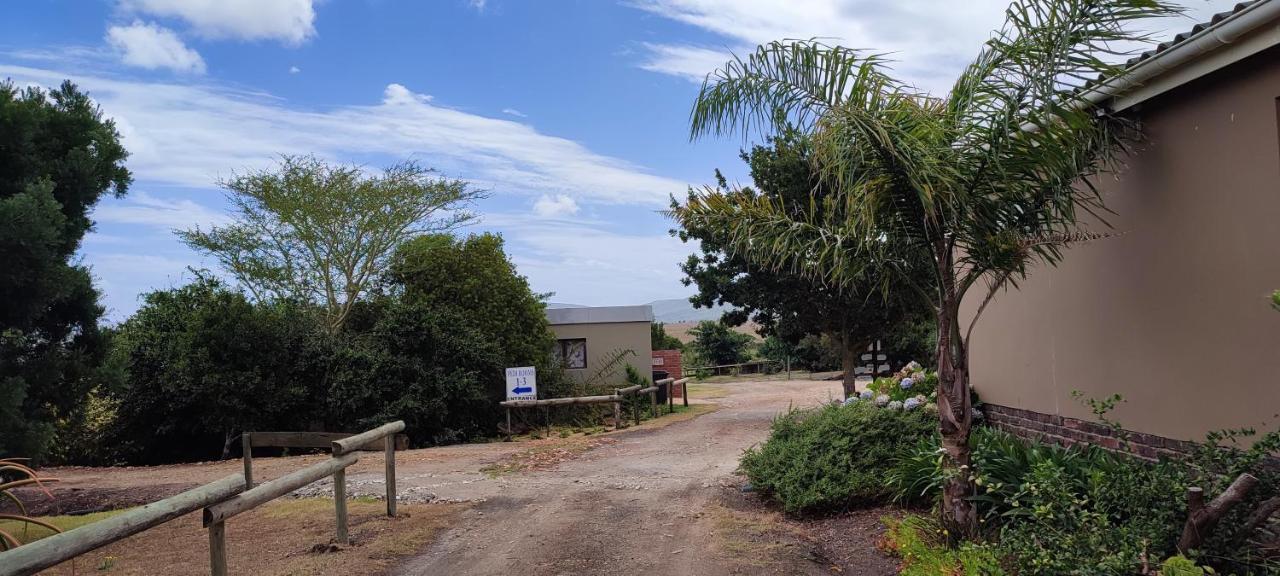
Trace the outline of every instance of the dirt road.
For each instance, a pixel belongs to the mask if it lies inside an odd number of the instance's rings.
[[[721,384],[715,412],[671,424],[667,418],[608,435],[514,443],[471,444],[403,452],[396,455],[400,495],[414,501],[470,501],[460,520],[424,549],[390,571],[398,575],[507,575],[526,576],[651,574],[678,575],[785,574],[828,574],[831,564],[812,537],[743,494],[735,470],[742,451],[765,438],[772,417],[791,406],[811,406],[840,395],[839,382],[775,381]],[[150,501],[240,470],[238,460],[224,462],[138,468],[58,468],[64,502],[76,502],[73,493],[116,495]],[[381,453],[366,453],[348,475],[348,489],[358,495],[383,493]],[[326,457],[317,455],[286,458],[255,458],[255,474],[264,481]],[[533,470],[510,471],[510,464],[530,455],[552,456]],[[332,495],[331,483],[324,481],[302,489],[303,495]],[[841,548],[871,551],[875,529],[867,528],[870,540]],[[881,574],[881,568],[850,570],[848,561],[844,573]],[[878,526],[879,513],[865,517],[868,524]]]
[[[797,381],[724,385],[727,395],[714,401],[722,406],[716,412],[661,428],[613,434],[614,442],[602,445],[546,471],[525,472],[498,478],[462,473],[408,477],[406,483],[425,487],[444,499],[485,499],[465,514],[463,523],[440,538],[430,548],[392,573],[406,575],[486,575],[637,574],[704,575],[745,573],[825,573],[825,567],[815,562],[793,563],[794,558],[728,557],[722,538],[733,538],[734,513],[717,502],[726,492],[738,490],[734,474],[741,451],[764,438],[772,417],[789,406],[813,405],[839,394],[839,383]]]

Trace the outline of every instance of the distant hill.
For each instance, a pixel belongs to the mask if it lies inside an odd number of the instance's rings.
[[[730,309],[727,305],[713,308],[696,308],[685,298],[679,299],[672,299],[656,300],[647,304],[653,308],[655,321],[664,323],[695,322],[703,320],[718,320],[724,312]]]
[[[704,320],[718,320],[724,312],[731,308],[726,306],[720,306],[713,308],[694,308],[687,298],[657,300],[644,304],[652,307],[656,322],[667,323],[694,323]],[[546,305],[548,309],[575,308],[581,308],[586,306],[571,303],[549,302]]]
[[[718,320],[725,311],[730,310],[729,306],[719,306],[712,308],[696,308],[689,302],[689,298],[667,298],[667,300],[656,300],[652,302],[647,302],[639,306],[653,306],[653,320],[665,324],[689,323],[694,324],[704,320]],[[567,302],[547,302],[547,306],[551,311],[555,308],[582,308],[589,307]]]

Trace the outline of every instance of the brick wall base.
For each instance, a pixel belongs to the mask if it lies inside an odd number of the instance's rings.
[[[683,378],[682,373],[682,355],[680,350],[654,350],[652,353],[653,364],[652,366],[653,370],[659,370],[667,372],[669,378],[679,379]],[[673,387],[673,393],[676,397],[680,397],[681,390],[677,387]]]
[[[1091,444],[1112,450],[1121,450],[1122,440],[1117,435],[1117,431],[1105,425],[1094,422],[993,404],[985,404],[984,409],[988,422],[996,427],[1021,437],[1046,443],[1053,443],[1064,447],[1082,444]],[[1137,432],[1125,431],[1129,452],[1144,459],[1155,460],[1163,456],[1174,457],[1186,454],[1194,448],[1194,443]]]

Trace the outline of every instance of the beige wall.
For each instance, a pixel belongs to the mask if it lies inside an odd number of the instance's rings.
[[[596,374],[600,368],[611,356],[613,352],[619,349],[634,350],[636,356],[628,356],[626,362],[634,367],[648,379],[651,372],[651,330],[649,322],[622,322],[612,323],[554,324],[550,326],[558,339],[568,339],[585,338],[587,349],[587,368],[566,370],[568,374],[575,378],[584,379]],[[620,366],[617,373],[603,382],[610,385],[625,385],[625,371]]]
[[[1128,172],[1102,180],[1117,237],[1074,248],[1057,269],[1036,269],[1019,290],[1000,293],[981,319],[971,341],[972,382],[985,402],[1086,419],[1090,412],[1070,397],[1072,389],[1097,397],[1120,392],[1128,402],[1112,414],[1128,429],[1185,440],[1201,439],[1208,430],[1245,426],[1276,429],[1280,404],[1280,314],[1269,308],[1267,294],[1280,287],[1280,139],[1277,131],[1280,90],[1280,53],[1273,49],[1147,102],[1137,113],[1149,140],[1129,163]],[[982,295],[976,289],[965,305],[971,312]]]

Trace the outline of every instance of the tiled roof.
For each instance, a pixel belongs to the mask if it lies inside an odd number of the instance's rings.
[[[1125,64],[1125,69],[1131,69],[1143,62],[1151,59],[1185,42],[1205,30],[1211,28],[1227,18],[1261,2],[1278,0],[1250,0],[1238,3],[1231,10],[1214,14],[1209,21],[1198,23],[1189,30],[1178,34],[1171,39],[1159,44],[1154,48],[1129,59]],[[1087,91],[1105,82],[1108,77],[1104,75],[1086,83],[1080,90]]]
[[[1265,0],[1250,0],[1235,5],[1232,10],[1215,14],[1209,21],[1196,24],[1188,31],[1176,35],[1173,39],[1161,43],[1155,48],[1130,59],[1126,63],[1126,67],[1132,67],[1143,61],[1147,60],[1180,44],[1195,35],[1217,24],[1228,17],[1242,11],[1252,5]]]

